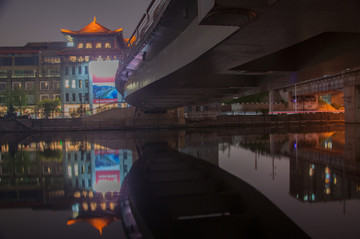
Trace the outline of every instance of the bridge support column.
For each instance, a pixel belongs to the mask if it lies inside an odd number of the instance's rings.
[[[356,72],[351,74],[346,75],[346,79],[344,79],[344,96],[345,116],[345,122],[348,123],[360,123],[360,73]]]
[[[274,94],[273,90],[269,90],[269,101],[268,99],[269,103],[269,113],[274,111],[273,106],[273,94]]]
[[[345,141],[344,156],[345,160],[349,161],[353,161],[359,159],[360,157],[360,147],[358,147],[360,144],[360,138],[357,136],[360,135],[360,128],[355,125],[354,125],[349,124],[345,126]]]

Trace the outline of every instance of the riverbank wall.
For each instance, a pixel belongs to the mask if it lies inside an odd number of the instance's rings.
[[[67,119],[6,119],[0,120],[0,132],[26,132],[61,131],[75,131],[98,130],[122,130],[145,129],[163,129],[197,127],[215,127],[238,126],[264,126],[268,125],[279,126],[285,125],[339,123],[344,123],[344,113],[323,113],[301,114],[258,115],[220,115],[213,119],[201,120],[193,120],[185,119],[181,109],[171,110],[165,113],[145,113],[134,108],[126,109],[114,109],[100,113],[96,115],[81,118]]]

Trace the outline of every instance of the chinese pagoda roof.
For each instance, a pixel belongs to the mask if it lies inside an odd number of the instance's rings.
[[[93,21],[94,22],[92,22],[80,30],[76,31],[67,30],[65,29],[61,29],[61,31],[63,34],[70,35],[103,35],[112,34],[120,32],[124,29],[120,28],[116,30],[111,30],[103,26],[97,22],[96,23],[96,18],[95,16]]]

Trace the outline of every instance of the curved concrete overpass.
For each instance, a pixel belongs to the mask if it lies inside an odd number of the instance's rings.
[[[360,33],[360,20],[358,13],[360,2],[356,0],[330,1],[316,0],[158,0],[154,0],[136,29],[127,48],[121,57],[116,79],[116,85],[119,91],[124,94],[127,102],[146,111],[160,111],[186,105],[206,103],[228,97],[253,93],[298,82],[360,65]]]

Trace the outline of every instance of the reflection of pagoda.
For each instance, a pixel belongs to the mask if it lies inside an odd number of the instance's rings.
[[[98,230],[101,234],[104,227],[118,219],[120,214],[119,209],[119,192],[123,181],[126,175],[132,166],[133,158],[131,149],[112,149],[98,144],[94,144],[86,142],[65,142],[63,145],[63,155],[64,169],[68,196],[73,197],[74,201],[72,208],[72,218],[68,220],[67,225],[72,225],[77,223],[86,222]]]
[[[79,222],[85,222],[89,224],[98,230],[102,234],[103,228],[119,218],[119,192],[108,192],[104,194],[102,193],[90,191],[83,191],[81,192],[77,192],[73,195],[76,202],[72,207],[72,218],[67,221],[67,225],[69,226]]]
[[[62,29],[61,31],[65,36],[68,41],[68,47],[57,53],[62,57],[62,67],[61,71],[62,83],[61,97],[62,109],[66,114],[77,113],[85,113],[86,110],[92,110],[95,108],[103,106],[106,101],[100,102],[102,99],[95,99],[93,92],[93,81],[91,73],[91,62],[107,61],[113,65],[117,65],[116,61],[122,51],[126,46],[127,41],[123,37],[123,33],[122,28],[115,30],[111,30],[98,23],[94,17],[94,21],[80,30],[74,31]],[[119,102],[124,102],[120,95],[118,93],[116,101],[106,105],[106,108],[113,107],[117,107]],[[93,104],[96,100],[100,100],[98,104]]]

